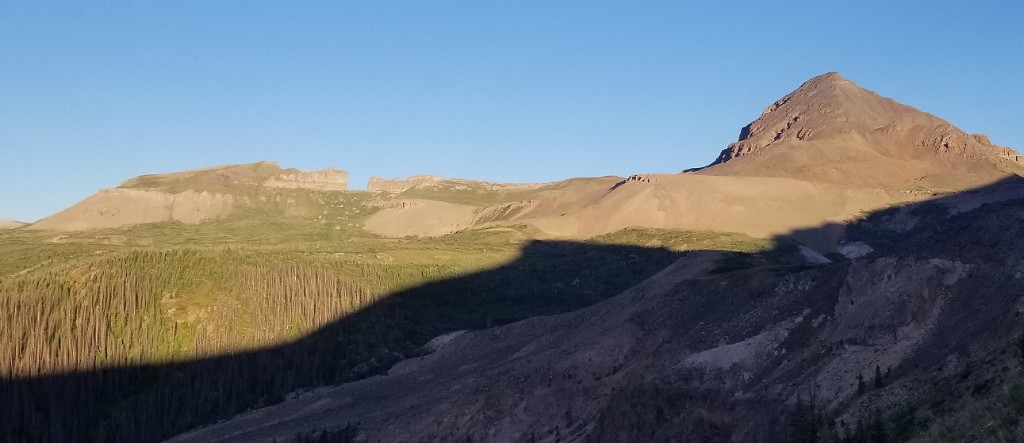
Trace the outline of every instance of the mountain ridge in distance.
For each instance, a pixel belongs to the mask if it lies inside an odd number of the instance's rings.
[[[650,228],[730,231],[761,237],[776,235],[825,221],[842,221],[863,212],[944,193],[979,187],[1021,171],[1020,156],[1013,150],[991,144],[985,136],[969,135],[939,118],[871,92],[833,72],[814,77],[769,106],[760,117],[743,128],[739,141],[729,145],[710,166],[688,174],[640,174],[624,178],[581,178],[543,184],[505,184],[422,175],[401,179],[370,179],[368,196],[360,194],[360,203],[375,212],[358,220],[345,219],[338,223],[357,223],[373,234],[391,237],[444,235],[466,229],[525,224],[545,236],[561,238],[587,238],[634,226]],[[284,202],[270,212],[294,216],[323,214],[321,191],[346,189],[329,180],[348,176],[344,171],[328,170],[315,173],[283,170],[271,161],[258,163],[136,177],[33,225],[31,229],[78,230],[171,220],[192,224],[223,219],[281,198]],[[284,187],[307,195],[278,195]],[[300,199],[319,202],[286,204]]]

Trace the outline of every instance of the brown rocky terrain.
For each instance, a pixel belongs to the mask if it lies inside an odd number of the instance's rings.
[[[776,176],[862,187],[937,189],[955,190],[981,186],[1007,174],[1024,171],[1024,160],[1015,150],[991,144],[985,135],[969,135],[943,120],[862,88],[833,71],[811,79],[767,108],[760,117],[742,129],[738,142],[730,144],[710,166],[698,174],[734,176]]]

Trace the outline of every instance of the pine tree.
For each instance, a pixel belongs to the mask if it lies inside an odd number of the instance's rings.
[[[883,380],[879,365],[876,365],[874,379],[873,383],[875,389],[881,389],[884,385]]]
[[[876,408],[872,415],[872,421],[869,432],[869,440],[873,443],[889,443],[890,439],[880,412]]]

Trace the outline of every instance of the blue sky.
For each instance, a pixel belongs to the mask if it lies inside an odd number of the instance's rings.
[[[135,175],[265,159],[303,169],[331,166],[350,170],[353,188],[362,188],[370,175],[391,177],[423,173],[511,182],[551,181],[570,177],[677,171],[706,164],[769,104],[814,75],[834,70],[867,88],[945,118],[966,131],[988,134],[995,143],[1024,149],[1024,34],[1020,28],[1024,2],[847,1],[843,2],[636,2],[514,1],[302,2],[218,1],[74,2],[2,1],[0,11],[0,217],[34,221]]]

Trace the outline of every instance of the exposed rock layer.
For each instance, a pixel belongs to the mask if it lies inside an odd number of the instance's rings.
[[[401,178],[387,179],[376,177],[370,177],[367,187],[368,192],[369,191],[401,192],[422,184],[436,183],[442,179],[440,177],[429,175],[416,175],[403,179]]]
[[[292,188],[307,189],[323,191],[339,191],[348,189],[348,172],[332,168],[327,168],[319,171],[303,171],[282,173],[271,178],[264,182],[264,186],[282,188]]]

